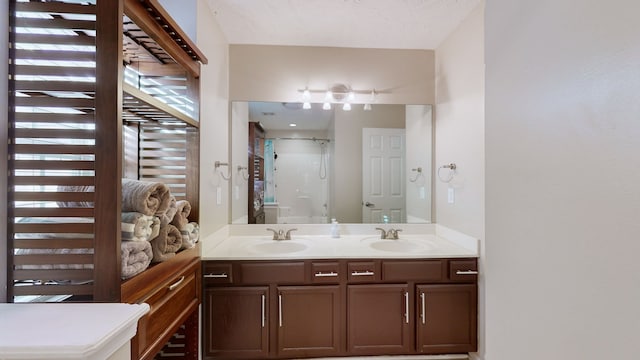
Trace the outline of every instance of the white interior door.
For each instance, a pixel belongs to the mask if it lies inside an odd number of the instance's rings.
[[[362,186],[363,192],[362,223],[380,223],[385,215],[389,217],[389,222],[401,223],[406,221],[405,198],[405,130],[396,128],[363,128],[363,155]]]

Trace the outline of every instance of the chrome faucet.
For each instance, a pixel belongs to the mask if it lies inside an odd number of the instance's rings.
[[[291,232],[297,230],[296,228],[290,229],[285,232],[283,229],[276,230],[271,228],[267,228],[266,230],[274,232],[273,233],[273,240],[291,240]]]
[[[380,230],[381,232],[380,238],[383,239],[397,240],[398,238],[398,232],[403,231],[400,229],[395,229],[391,228],[391,229],[385,231],[383,228],[376,228],[376,230]]]

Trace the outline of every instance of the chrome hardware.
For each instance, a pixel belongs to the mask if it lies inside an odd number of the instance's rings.
[[[278,304],[279,322],[279,327],[281,327],[283,326],[282,313],[282,296],[280,293],[278,296]]]
[[[405,301],[405,321],[408,325],[409,321],[409,293],[407,292],[404,293]]]
[[[270,228],[265,229],[273,232],[273,240],[291,240],[291,232],[297,230],[297,228],[290,229],[285,232],[285,231],[281,229],[277,230]]]
[[[456,273],[456,275],[477,275],[478,273],[478,271],[472,270],[457,270]]]
[[[181,278],[173,284],[168,287],[168,290],[171,291],[175,289],[185,280],[185,276],[181,276]]]
[[[421,302],[421,316],[422,324],[425,324],[426,322],[426,303],[425,298],[426,294],[424,292],[420,294]]]
[[[372,208],[376,207],[375,206],[375,204],[374,203],[370,203],[368,200],[364,205],[367,207]]]
[[[324,272],[318,272],[313,275],[316,277],[337,277],[338,275],[338,273],[334,272],[322,273]]]
[[[228,278],[228,275],[225,273],[217,274],[209,273],[211,274],[206,274],[202,276],[205,278]]]
[[[385,231],[383,228],[376,228],[374,229],[381,231],[380,239],[384,239],[397,240],[398,238],[398,232],[402,231],[402,229],[392,229],[394,228]]]
[[[353,276],[372,276],[376,274],[372,271],[354,271],[350,274]]]
[[[261,297],[262,300],[261,305],[261,325],[263,329],[265,327],[266,317],[265,307],[266,309],[266,298],[264,294],[262,294]]]

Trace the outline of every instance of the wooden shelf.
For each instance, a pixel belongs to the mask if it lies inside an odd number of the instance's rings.
[[[164,121],[168,122],[175,121],[179,121],[196,128],[199,128],[199,122],[176,109],[156,99],[152,96],[143,92],[129,84],[123,83],[122,86],[125,97],[123,101],[123,121]]]

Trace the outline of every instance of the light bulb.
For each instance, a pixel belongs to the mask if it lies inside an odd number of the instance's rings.
[[[325,110],[330,110],[331,108],[331,104],[328,102],[324,102],[326,103],[323,103],[322,109]]]
[[[372,108],[371,104],[367,103],[365,104],[364,105],[363,110],[366,111],[371,111],[372,109]]]
[[[310,102],[304,102],[303,105],[303,109],[311,109],[311,105]]]
[[[355,99],[355,95],[353,91],[349,91],[347,97],[349,101],[353,101]]]
[[[329,91],[331,90],[327,91],[325,95],[325,99],[328,103],[329,100],[330,102],[333,97],[333,95],[331,91]]]
[[[350,111],[351,109],[351,104],[349,103],[344,103],[343,108],[344,111]]]
[[[304,90],[302,95],[304,100],[309,100],[311,96],[310,91],[309,92],[308,88],[304,88],[306,89]]]

